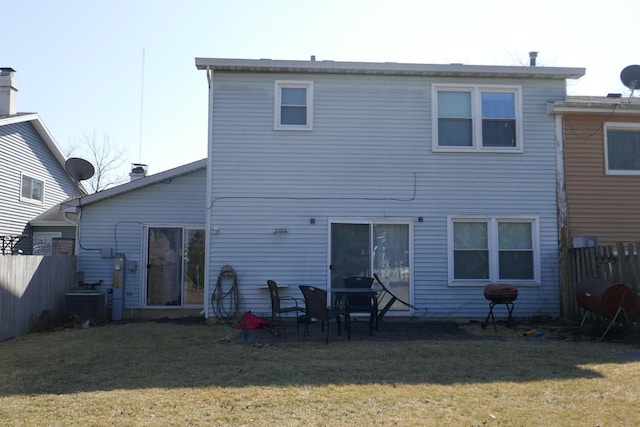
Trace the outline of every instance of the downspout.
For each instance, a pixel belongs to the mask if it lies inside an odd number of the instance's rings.
[[[560,238],[561,245],[566,243],[563,233],[567,226],[567,203],[565,177],[564,150],[563,121],[563,115],[557,114],[555,118],[556,146],[557,172],[557,194],[558,216],[558,225],[561,233]]]
[[[212,292],[209,278],[211,277],[210,270],[212,265],[211,254],[212,229],[211,225],[212,199],[212,190],[213,192],[212,177],[213,145],[213,70],[207,64],[206,75],[209,90],[208,109],[208,137],[206,179],[206,208],[205,213],[206,217],[205,248],[205,266],[204,279],[205,283],[204,302],[204,311],[205,319],[208,319],[210,315],[210,293]]]

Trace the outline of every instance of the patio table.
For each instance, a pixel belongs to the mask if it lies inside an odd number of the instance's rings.
[[[377,296],[380,290],[371,288],[362,288],[340,287],[332,287],[328,289],[331,292],[334,302],[338,302],[342,297],[346,297],[350,295],[365,295],[370,297],[372,302],[372,309],[370,314],[369,327],[369,335],[373,335],[374,324],[377,331],[378,327],[377,316],[378,311]],[[349,337],[350,339],[350,313],[347,301],[347,308],[348,318],[345,319]]]

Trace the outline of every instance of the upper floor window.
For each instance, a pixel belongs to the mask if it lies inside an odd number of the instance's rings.
[[[449,221],[449,282],[454,285],[485,285],[489,282],[495,282],[529,284],[537,283],[538,272],[537,235],[536,220],[532,218],[503,218],[487,217],[477,218],[451,217]]]
[[[605,130],[605,166],[607,174],[634,175],[640,175],[640,125],[633,123],[606,123],[604,128]]]
[[[313,96],[313,83],[305,81],[275,81],[274,129],[279,130],[312,130]]]
[[[33,178],[23,174],[21,178],[21,201],[27,201],[41,203],[44,201],[44,181]]]
[[[433,116],[433,151],[474,151],[478,150],[499,152],[506,151],[522,151],[521,121],[520,114],[520,88],[512,86],[483,86],[433,85],[433,97],[434,101]]]

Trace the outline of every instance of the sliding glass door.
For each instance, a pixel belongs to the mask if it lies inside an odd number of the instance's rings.
[[[149,227],[147,235],[147,269],[145,293],[147,306],[192,306],[203,307],[204,301],[204,262],[205,230],[179,227]]]
[[[410,242],[410,221],[348,221],[344,220],[331,223],[330,235],[331,243],[330,265],[331,279],[331,287],[343,287],[343,278],[353,276],[365,276],[372,277],[375,272],[383,283],[397,298],[412,303],[411,281],[411,270],[412,252]],[[397,302],[390,309],[396,311],[408,311],[406,306]],[[383,306],[387,301],[382,301]]]

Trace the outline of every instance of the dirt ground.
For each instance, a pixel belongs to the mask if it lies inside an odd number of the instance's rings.
[[[351,340],[377,341],[443,340],[496,339],[550,339],[572,341],[592,341],[599,340],[640,344],[640,327],[634,322],[613,325],[603,338],[603,335],[610,323],[603,320],[593,319],[581,327],[579,322],[543,317],[516,319],[507,325],[504,319],[496,319],[495,329],[491,321],[483,328],[485,319],[438,319],[401,317],[403,318],[385,318],[376,330],[370,336],[367,319],[360,318],[351,321]],[[282,323],[280,328],[265,328],[258,330],[239,330],[237,343],[272,343],[298,341],[325,341],[326,335],[319,322],[309,324],[309,335],[304,334],[304,324],[299,324],[297,331],[295,322],[291,320]],[[329,342],[348,341],[346,332],[337,333],[336,323],[332,321],[329,330]]]

